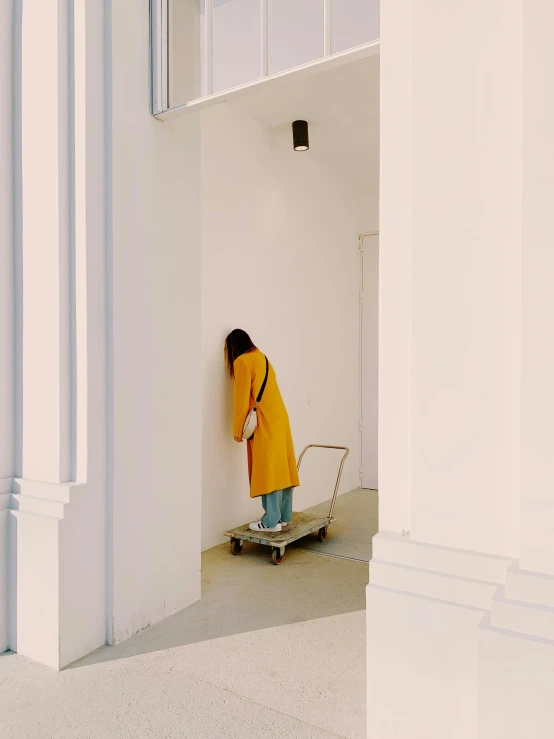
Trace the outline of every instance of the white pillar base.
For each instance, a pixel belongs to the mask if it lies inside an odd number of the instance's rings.
[[[554,734],[554,706],[552,698],[552,686],[554,682],[554,642],[538,638],[501,630],[492,626],[487,615],[479,627],[479,646],[478,723],[478,739],[520,739],[524,737],[531,739],[550,739]]]
[[[374,559],[370,563],[371,581],[367,591],[368,657],[369,701],[368,710],[369,738],[387,739],[406,734],[414,739],[477,739],[478,656],[478,626],[487,614],[491,599],[504,580],[506,571],[512,563],[511,559],[412,542],[408,536],[381,531],[373,540]]]
[[[71,483],[57,485],[27,480],[15,480],[8,525],[9,533],[9,597],[8,602],[9,648],[33,660],[59,670],[106,643],[105,601],[98,597],[102,585],[105,563],[97,561],[98,543],[91,539],[94,496],[90,495],[85,484]]]
[[[409,537],[382,531],[373,540],[374,559],[370,562],[371,580],[367,590],[368,661],[368,736],[372,739],[387,739],[406,734],[415,739],[521,739],[524,735],[534,739],[547,739],[554,735],[554,708],[550,687],[554,681],[554,577],[522,571],[512,559],[412,542]]]
[[[404,736],[414,739],[476,739],[477,665],[477,627],[484,615],[483,611],[370,584],[367,591],[368,697],[368,738],[373,739],[391,739]]]
[[[499,588],[492,600],[490,614],[481,624],[479,642],[479,737],[487,739],[500,736],[504,739],[518,739],[523,736],[540,739],[554,736],[554,708],[551,688],[554,683],[554,577],[520,569],[514,564],[507,571],[505,587]]]

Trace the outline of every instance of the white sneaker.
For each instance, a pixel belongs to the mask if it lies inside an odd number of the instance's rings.
[[[276,533],[282,531],[282,526],[280,522],[274,527],[267,527],[262,523],[261,519],[249,524],[249,529],[253,531],[259,532]]]
[[[282,527],[286,527],[291,523],[289,522],[283,522],[281,521],[280,523]]]

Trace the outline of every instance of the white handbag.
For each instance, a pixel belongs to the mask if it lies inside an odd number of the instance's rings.
[[[251,440],[258,425],[257,408],[262,399],[266,387],[268,376],[269,366],[267,356],[266,359],[266,369],[264,381],[257,397],[255,406],[250,410],[245,421],[242,432],[242,438],[246,440]]]

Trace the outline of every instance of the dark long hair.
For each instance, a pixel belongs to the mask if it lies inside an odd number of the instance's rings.
[[[249,335],[244,331],[240,329],[234,329],[227,337],[225,341],[225,357],[228,370],[231,378],[234,378],[234,364],[237,358],[242,355],[251,352],[257,348],[252,341]]]

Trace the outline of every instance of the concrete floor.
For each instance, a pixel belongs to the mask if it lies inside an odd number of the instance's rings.
[[[378,493],[374,490],[356,490],[338,497],[333,514],[338,520],[329,528],[329,534],[326,542],[319,542],[314,536],[302,540],[301,546],[305,549],[312,551],[369,562],[372,555],[372,538],[378,531]],[[307,512],[316,515],[327,515],[329,510],[329,503],[327,502],[308,509]]]
[[[341,737],[360,739],[366,736],[365,593],[369,567],[363,562],[312,552],[298,546],[290,548],[282,565],[272,565],[267,550],[246,543],[242,555],[233,558],[226,544],[203,554],[203,600],[113,649],[105,647],[58,674],[11,653],[0,657],[0,736],[4,739],[178,739],[301,739]],[[353,503],[342,495],[341,506]]]

